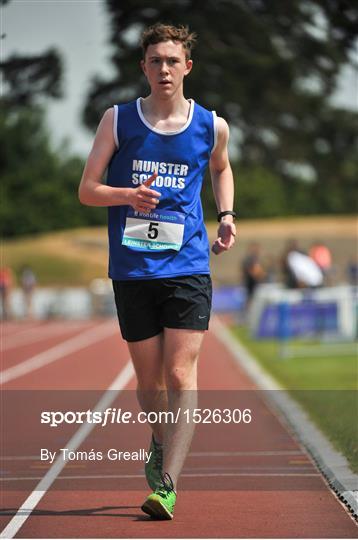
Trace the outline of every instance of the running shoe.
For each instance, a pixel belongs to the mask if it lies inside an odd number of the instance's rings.
[[[162,445],[156,442],[152,435],[151,443],[149,451],[151,453],[149,461],[145,465],[145,473],[148,485],[154,492],[161,483],[161,479],[163,459],[163,452]]]
[[[148,496],[141,508],[144,512],[148,514],[153,518],[164,520],[173,520],[174,508],[176,501],[176,494],[172,480],[169,474],[165,473],[164,475],[161,475],[161,483],[153,493]]]

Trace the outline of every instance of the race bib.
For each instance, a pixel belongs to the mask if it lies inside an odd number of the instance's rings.
[[[184,230],[185,215],[182,213],[164,210],[155,210],[148,213],[139,212],[129,208],[127,214],[125,227],[122,244],[134,249],[146,251],[157,251],[174,250],[179,251],[182,245]]]

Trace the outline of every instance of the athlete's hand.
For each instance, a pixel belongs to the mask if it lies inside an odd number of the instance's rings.
[[[235,242],[236,232],[236,228],[234,223],[230,221],[224,221],[221,221],[218,230],[218,237],[214,242],[212,246],[212,252],[217,255],[221,254],[223,252],[229,250],[233,246]]]
[[[160,193],[150,188],[151,185],[157,177],[158,173],[154,173],[151,177],[146,180],[138,187],[130,190],[130,200],[129,204],[137,211],[147,213],[156,208],[156,207],[159,202]]]

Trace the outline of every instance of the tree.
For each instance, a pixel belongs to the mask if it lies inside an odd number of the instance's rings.
[[[83,160],[52,148],[50,137],[45,126],[44,98],[57,99],[62,96],[62,60],[56,49],[50,49],[38,56],[24,56],[14,55],[1,62],[0,67],[4,81],[3,92],[0,98],[0,167],[2,180],[0,214],[1,232],[3,237],[10,237],[71,227],[104,223],[106,218],[104,213],[97,209],[83,208],[78,201],[77,190],[83,167]]]
[[[85,208],[80,205],[77,195],[78,184],[83,168],[83,160],[74,156],[62,155],[52,149],[46,128],[44,111],[39,107],[24,107],[15,114],[2,107],[0,109],[0,167],[2,171],[2,180],[0,214],[1,232],[3,237],[10,237],[93,224],[104,224],[106,215],[98,209]]]
[[[45,54],[33,56],[25,56],[13,55],[6,60],[0,63],[0,68],[4,78],[6,90],[1,97],[2,103],[8,107],[16,108],[18,107],[31,106],[44,96],[52,98],[60,98],[62,94],[61,84],[62,66],[61,58],[55,49],[49,49]]]
[[[200,36],[194,55],[194,69],[186,81],[186,93],[209,109],[213,108],[231,124],[233,134],[240,134],[240,163],[247,170],[251,167],[264,169],[279,182],[288,202],[287,212],[291,212],[296,193],[300,201],[302,190],[315,197],[314,203],[308,206],[312,212],[352,212],[356,208],[352,194],[352,171],[357,164],[357,159],[354,155],[358,118],[357,112],[348,113],[333,107],[331,100],[341,68],[349,59],[357,34],[358,13],[351,2],[339,0],[245,0],[207,0],[204,4],[196,0],[182,0],[175,2],[159,0],[152,6],[145,0],[128,0],[125,4],[107,0],[111,24],[110,40],[114,51],[111,59],[116,73],[111,81],[96,77],[92,82],[84,112],[84,121],[89,128],[94,129],[106,108],[114,103],[128,101],[147,92],[147,85],[138,65],[141,57],[139,38],[143,28],[158,21],[179,24],[186,24]],[[306,172],[307,183],[302,185],[302,177]]]

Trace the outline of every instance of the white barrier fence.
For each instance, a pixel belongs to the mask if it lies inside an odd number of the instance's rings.
[[[251,305],[248,320],[252,336],[257,339],[276,339],[280,345],[281,356],[309,356],[313,354],[357,354],[357,349],[356,343],[358,331],[357,324],[358,300],[358,288],[347,285],[327,288],[289,290],[279,285],[261,285],[257,290]],[[306,348],[301,348],[304,341]]]
[[[36,319],[66,318],[67,319],[84,319],[96,316],[112,316],[116,314],[114,300],[110,280],[99,279],[92,282],[90,288],[80,287],[37,287],[33,292],[31,300],[31,316]],[[26,300],[22,290],[19,287],[11,291],[9,298],[9,318],[19,319],[23,319],[27,314]],[[0,314],[3,318],[2,308],[0,306]]]

